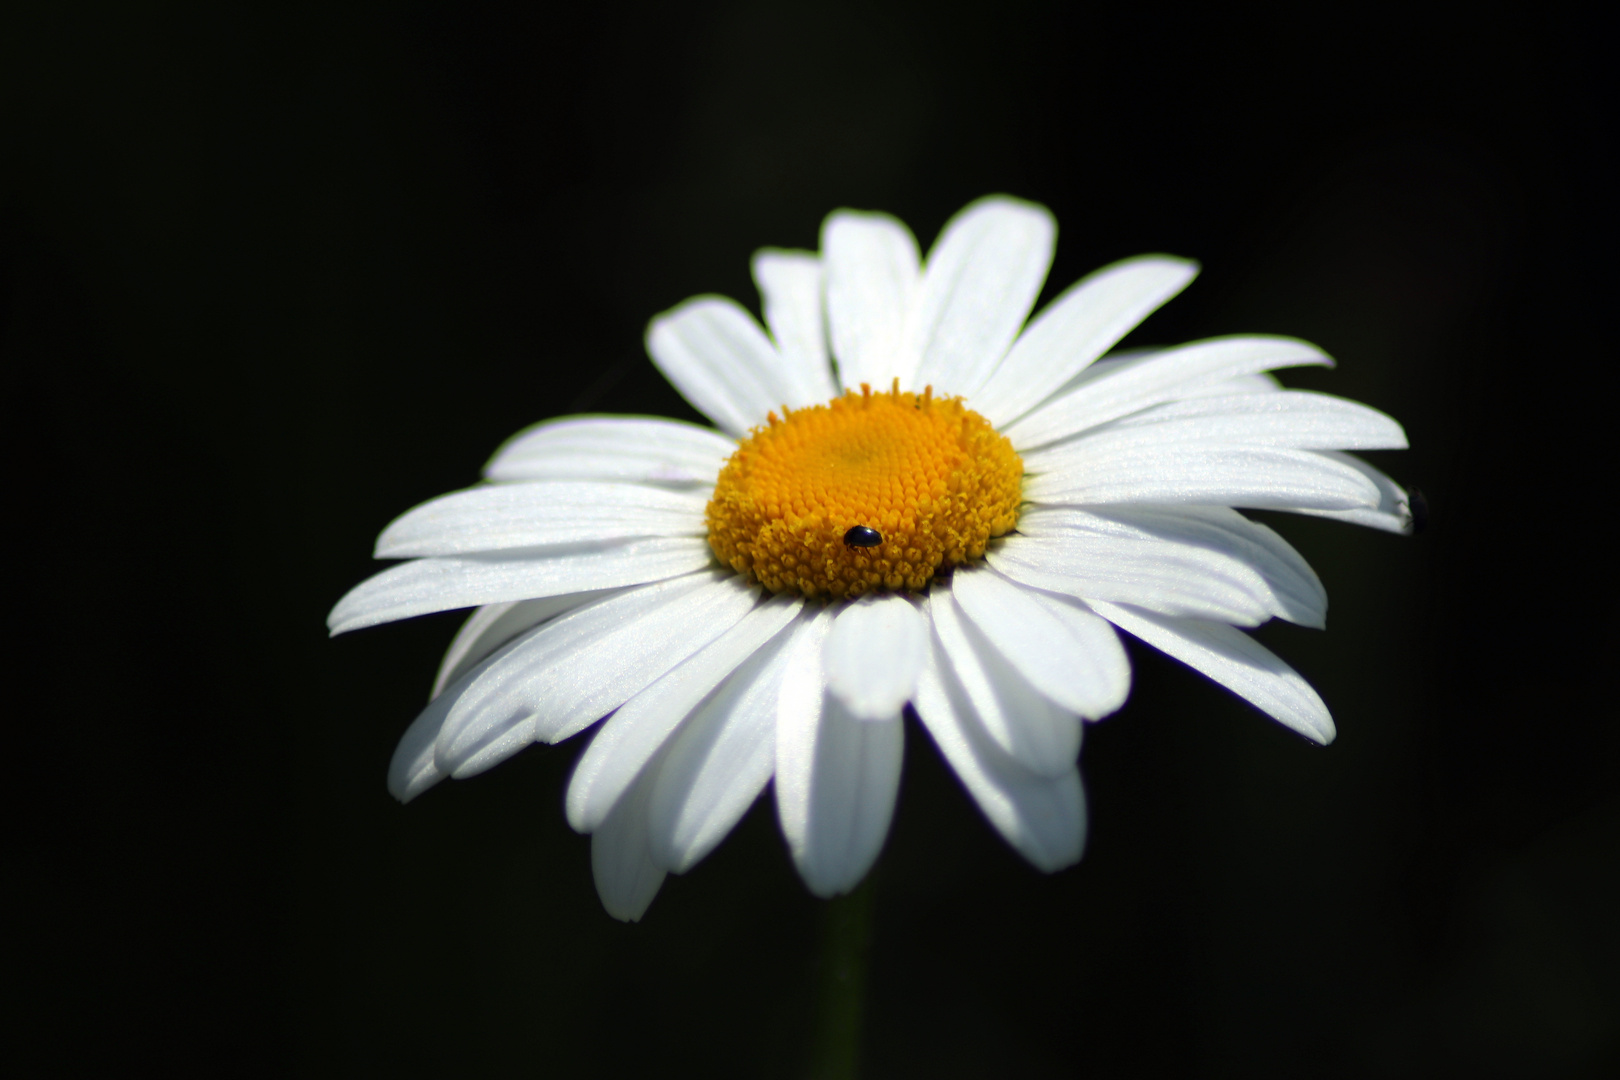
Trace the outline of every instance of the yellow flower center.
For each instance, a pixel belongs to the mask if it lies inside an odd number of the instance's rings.
[[[934,398],[930,386],[921,395],[898,391],[898,379],[889,393],[872,393],[867,383],[826,404],[774,414],[744,440],[723,468],[706,513],[710,545],[721,561],[776,592],[796,591],[808,596],[854,597],[878,588],[921,590],[939,571],[982,556],[988,539],[1008,533],[1017,522],[1023,465],[1008,440],[958,398]]]

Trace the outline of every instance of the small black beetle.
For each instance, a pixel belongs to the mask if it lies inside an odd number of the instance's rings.
[[[883,541],[881,534],[876,530],[866,526],[858,526],[851,527],[845,534],[843,540],[846,545],[853,548],[870,548],[880,546]]]

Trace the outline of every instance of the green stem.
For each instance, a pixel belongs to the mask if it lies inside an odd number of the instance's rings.
[[[871,873],[850,894],[828,901],[824,907],[820,951],[820,978],[816,1042],[811,1075],[816,1080],[854,1080],[858,1074],[872,908],[872,877]]]

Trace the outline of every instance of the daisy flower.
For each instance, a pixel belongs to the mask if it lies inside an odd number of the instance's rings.
[[[819,253],[763,249],[752,260],[766,327],[730,298],[698,296],[653,319],[645,343],[656,366],[714,428],[653,417],[573,416],[543,422],[509,439],[486,466],[484,484],[419,505],[383,530],[375,556],[406,560],[357,586],[330,613],[333,634],[431,612],[476,607],[445,655],[429,704],[404,734],[389,768],[389,791],[408,802],[446,777],[469,778],[536,742],[559,743],[600,723],[576,767],[565,799],[569,823],[589,835],[597,890],[610,915],[638,920],[668,874],[689,871],[728,833],[769,783],[795,866],[815,895],[849,892],[873,864],[890,826],[902,766],[905,712],[911,708],[993,827],[1035,867],[1052,872],[1079,860],[1088,828],[1078,763],[1084,727],[1125,702],[1132,677],[1119,629],[1179,659],[1318,744],[1335,737],[1328,709],[1300,675],[1242,631],[1274,617],[1322,628],[1327,597],[1314,571],[1283,538],[1233,508],[1283,509],[1406,533],[1411,519],[1404,491],[1345,450],[1405,448],[1403,429],[1387,415],[1342,398],[1283,389],[1267,371],[1332,362],[1314,345],[1284,336],[1233,336],[1105,357],[1111,346],[1196,276],[1196,263],[1163,255],[1133,258],[1093,272],[1028,320],[1050,265],[1057,227],[1045,207],[997,196],[971,204],[949,222],[924,261],[910,231],[892,216],[839,210],[825,220]]]

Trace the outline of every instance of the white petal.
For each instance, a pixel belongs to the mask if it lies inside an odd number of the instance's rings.
[[[777,716],[775,789],[779,819],[799,871],[812,892],[825,897],[853,889],[877,856],[891,819],[903,752],[903,727],[898,717],[885,721],[857,721],[825,687],[822,659],[833,612],[824,608],[794,639],[781,687]]]
[[[1299,391],[1197,397],[1168,403],[1129,416],[1103,428],[1025,455],[1026,468],[1034,472],[1044,471],[1042,462],[1063,457],[1084,446],[1105,447],[1110,454],[1135,446],[1207,442],[1315,450],[1352,449],[1404,449],[1408,445],[1403,429],[1394,419],[1365,405],[1324,394]]]
[[[668,486],[711,488],[723,464],[736,449],[736,442],[711,429],[679,421],[657,418],[606,416],[570,416],[546,421],[528,428],[507,441],[484,468],[484,477],[490,481],[507,482],[534,480],[589,480],[659,484]]]
[[[569,737],[610,712],[744,618],[760,595],[727,572],[711,571],[619,593],[552,620],[519,639],[455,703],[437,742],[438,767],[460,777],[468,774],[462,765],[485,745],[513,726],[533,721],[532,738],[553,743]]]
[[[1131,673],[1128,659],[1112,627],[1104,620],[1070,602],[1038,594],[987,569],[957,571],[951,590],[963,612],[972,620],[999,654],[1042,694],[1061,708],[1087,719],[1098,719],[1119,709],[1129,694]]]
[[[1209,618],[1253,627],[1276,615],[1270,589],[1255,571],[1217,553],[1206,553],[1194,547],[1186,550],[1105,537],[1064,536],[1056,537],[1012,537],[986,553],[991,567],[1021,584],[1078,598],[1088,603],[1102,599],[1130,603],[1175,616]]]
[[[600,598],[616,590],[594,590],[540,599],[488,605],[476,609],[459,630],[443,658],[430,695],[430,700],[439,696],[444,689],[504,644],[547,619]]]
[[[1022,453],[1149,407],[1186,396],[1204,386],[1254,372],[1301,365],[1331,365],[1331,358],[1311,344],[1295,339],[1272,336],[1235,336],[1196,342],[1173,349],[1144,354],[1103,369],[1094,364],[1075,384],[1003,431]]]
[[[1116,371],[1147,358],[1162,355],[1173,350],[1168,348],[1158,347],[1141,347],[1116,351],[1102,357],[1070,379],[1067,385],[1062,388],[1065,393],[1084,382],[1092,381],[1111,371]]]
[[[1026,769],[1007,756],[982,730],[967,695],[952,673],[948,662],[936,641],[919,681],[915,706],[920,718],[986,817],[1014,848],[1039,869],[1050,873],[1080,861],[1086,837],[1086,812],[1078,769],[1073,765],[1057,776],[1045,777]]]
[[[1308,451],[1222,445],[1200,444],[1136,447],[1117,454],[1080,448],[1052,466],[1052,471],[1025,478],[1024,496],[1034,503],[1079,506],[1137,503],[1229,506],[1282,509],[1304,507],[1337,511],[1379,505],[1379,489],[1360,471],[1324,455]]]
[[[881,721],[858,720],[833,696],[785,679],[777,730],[777,800],[780,820],[798,871],[812,893],[825,898],[847,892],[859,883],[879,853],[891,821],[903,756],[903,726],[899,717]],[[788,701],[789,693],[805,693],[800,700]]]
[[[777,701],[775,723],[775,791],[779,819],[790,845],[802,845],[808,829],[811,767],[814,759],[815,739],[827,694],[823,664],[824,643],[836,614],[831,607],[812,612],[807,609],[807,617],[788,646],[788,654]]]
[[[605,909],[611,916],[622,921],[639,921],[661,886],[666,874],[652,860],[647,837],[647,804],[652,784],[650,777],[634,786],[632,791],[592,836],[591,855],[593,874],[598,893]]]
[[[696,297],[652,319],[647,332],[646,347],[655,364],[685,399],[727,433],[740,438],[752,427],[764,423],[769,412],[778,409],[797,393],[794,379],[762,329],[745,309],[726,297]]]
[[[949,221],[930,252],[908,330],[920,361],[911,382],[917,389],[930,384],[943,393],[973,396],[1000,363],[1034,304],[1051,263],[1057,225],[1044,206],[995,195],[970,204]]]
[[[439,768],[435,746],[451,710],[460,697],[495,663],[511,649],[509,645],[471,664],[440,692],[437,687],[430,703],[411,724],[397,746],[390,764],[387,781],[388,791],[402,802],[408,802],[449,775],[449,770]],[[510,752],[515,752],[531,740],[526,740]],[[502,731],[497,736],[506,736],[510,731]]]
[[[1178,399],[1191,400],[1201,397],[1220,397],[1240,394],[1273,393],[1281,391],[1285,388],[1276,377],[1267,372],[1257,372],[1211,383],[1201,385],[1178,395]]]
[[[826,402],[836,394],[825,337],[823,273],[820,259],[813,253],[764,249],[753,255],[753,277],[761,293],[764,316],[781,358],[784,374],[792,379],[796,395],[784,402],[792,408]]]
[[[435,742],[435,765],[442,771],[447,771],[454,779],[466,779],[493,768],[538,740],[537,717],[532,713],[527,715],[517,714],[507,716],[502,722],[485,729],[483,738],[475,742],[465,742],[457,745],[454,759],[441,752],[439,742]]]
[[[370,577],[343,597],[327,617],[332,635],[431,612],[634,585],[684,575],[712,564],[712,554],[705,539],[695,537],[647,539],[594,544],[554,545],[541,548],[413,560]]]
[[[1198,274],[1198,263],[1168,256],[1145,256],[1114,263],[1081,279],[1048,306],[1028,326],[983,388],[971,398],[973,407],[1000,429],[1030,410],[1095,361],[1151,313],[1181,291]]]
[[[1376,508],[1360,508],[1338,511],[1291,507],[1294,512],[1327,518],[1409,536],[1413,532],[1414,522],[1407,492],[1381,471],[1350,454],[1326,452],[1322,455],[1359,471],[1378,487],[1379,501]]]
[[[1136,605],[1165,614],[1255,625],[1272,616],[1319,628],[1324,625],[1328,599],[1321,582],[1303,558],[1272,530],[1224,507],[1027,508],[1019,520],[1019,537],[1011,537],[988,553],[990,563],[1019,582],[1087,599],[1094,598]]]
[[[875,721],[896,717],[910,697],[926,655],[927,629],[922,613],[903,594],[884,594],[865,597],[842,608],[825,643],[824,662],[829,690],[858,718]]]
[[[1269,372],[1261,371],[1179,388],[1170,401],[1192,400],[1203,397],[1221,397],[1241,394],[1274,393],[1285,389],[1280,381]],[[1137,348],[1108,354],[1083,371],[1060,390],[1061,395],[1082,384],[1099,378],[1107,372],[1152,356],[1162,355],[1173,350],[1162,348]]]
[[[1335,728],[1328,710],[1313,688],[1294,670],[1244,632],[1223,623],[1171,618],[1124,606],[1097,602],[1092,605],[1102,616],[1156,648],[1185,663],[1259,707],[1262,711],[1315,742],[1326,744],[1335,738]]]
[[[403,803],[410,801],[443,779],[445,775],[436,768],[434,744],[454,699],[438,698],[431,702],[407,729],[397,746],[388,769],[387,788],[394,797]]]
[[[619,708],[596,735],[575,769],[568,789],[566,806],[569,823],[578,832],[590,832],[598,828],[654,755],[676,729],[731,673],[787,626],[804,606],[801,598],[782,595],[766,601],[700,651],[658,679]]]
[[[1284,387],[1270,371],[1256,371],[1244,376],[1237,376],[1212,382],[1203,382],[1176,390],[1172,402],[1189,402],[1201,397],[1230,397],[1236,393],[1276,393]],[[1069,382],[1060,393],[1066,393],[1085,382],[1102,377],[1104,373],[1149,356],[1162,356],[1169,348],[1127,348],[1116,353],[1109,353]]]
[[[897,376],[903,388],[910,386],[919,357],[909,350],[904,330],[920,284],[919,258],[916,240],[904,225],[888,215],[841,210],[830,215],[823,225],[821,248],[826,277],[826,303],[832,349],[837,360],[839,381],[843,387],[858,388],[863,382],[884,391]]]
[[[1080,718],[1037,691],[985,637],[976,625],[965,616],[953,594],[955,583],[936,582],[927,600],[934,636],[987,735],[1017,763],[1044,777],[1060,776],[1073,767],[1078,756],[1082,735]]]
[[[828,696],[819,726],[810,781],[809,825],[803,848],[797,852],[796,866],[811,892],[825,898],[850,891],[861,881],[877,858],[890,828],[902,770],[904,729],[900,717],[879,721],[867,721],[849,714],[835,697]]]
[[[704,517],[708,493],[674,490],[637,484],[570,481],[545,481],[531,483],[486,485],[446,495],[412,509],[390,524],[377,540],[374,556],[378,559],[456,555],[517,548],[653,537],[706,536]]]
[[[755,652],[709,700],[682,724],[663,755],[649,809],[650,843],[655,861],[672,872],[684,873],[701,860],[728,834],[770,780],[775,766],[775,730],[781,689],[794,641],[812,628],[813,620],[803,613],[794,626]]]

